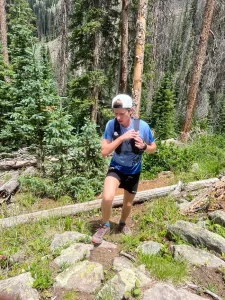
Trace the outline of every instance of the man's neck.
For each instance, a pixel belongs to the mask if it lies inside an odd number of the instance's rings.
[[[125,128],[129,128],[130,124],[131,126],[132,119],[130,117],[130,121],[129,119],[128,124],[123,126]]]

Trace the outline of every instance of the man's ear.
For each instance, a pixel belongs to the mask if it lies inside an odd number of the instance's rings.
[[[135,109],[131,108],[129,110],[130,116],[133,114],[134,110]]]

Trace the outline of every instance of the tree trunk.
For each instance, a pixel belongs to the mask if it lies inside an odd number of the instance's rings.
[[[101,34],[100,32],[96,32],[95,35],[95,41],[94,56],[93,67],[93,71],[95,71],[97,72],[99,68],[99,60],[101,41]],[[94,86],[92,90],[92,95],[93,103],[91,117],[91,121],[95,123],[97,122],[97,117],[99,97],[99,90],[98,86]]]
[[[5,64],[9,64],[8,52],[7,47],[7,33],[6,20],[6,16],[5,5],[4,0],[0,0],[0,31],[1,35],[2,49],[3,56]]]
[[[158,31],[159,13],[159,1],[161,0],[156,0],[154,3],[153,18],[152,25],[153,35],[152,42],[151,59],[153,63],[153,65],[156,61],[157,42],[158,38]],[[148,84],[148,100],[146,110],[148,116],[151,110],[153,94],[154,94],[155,80],[153,76],[151,76],[151,77]],[[155,66],[153,66],[154,73],[157,70],[155,70]]]
[[[129,1],[127,0],[123,0],[122,3],[122,28],[121,47],[121,64],[120,73],[121,71],[120,78],[120,89],[122,93],[126,93],[127,89],[127,85],[128,69],[127,70],[128,64],[127,66],[128,62],[128,16],[127,12]]]
[[[0,219],[0,228],[8,228],[17,225],[37,221],[41,219],[45,219],[54,216],[54,217],[58,216],[63,217],[71,215],[75,215],[82,212],[85,212],[100,208],[101,206],[102,199],[98,199],[92,201],[70,205],[57,207],[52,209],[35,212],[6,218],[4,219]],[[150,190],[138,192],[137,193],[134,200],[134,204],[138,203],[142,203],[146,201],[150,201],[157,197],[163,197],[169,194],[174,191],[177,185],[166,186],[168,187],[157,188]],[[216,178],[212,178],[210,179],[188,183],[185,187],[185,191],[187,192],[200,189],[210,185],[219,180]],[[112,206],[117,207],[123,205],[123,195],[119,195],[114,198]]]
[[[67,0],[63,0],[61,3],[61,21],[62,19],[60,38],[60,45],[61,45],[59,53],[59,69],[60,67],[59,76],[59,95],[61,96],[65,96],[66,85],[67,83],[67,78],[68,58],[68,25],[69,5],[69,1]]]
[[[132,94],[134,109],[134,116],[135,118],[139,118],[140,108],[141,92],[142,84],[142,74],[143,70],[144,54],[145,39],[146,29],[146,21],[147,15],[148,1],[146,0],[139,0],[138,9],[137,31],[136,38],[135,63],[134,61],[134,72],[133,81]]]
[[[216,0],[207,0],[204,12],[202,28],[200,37],[199,44],[196,51],[193,67],[193,71],[189,89],[187,97],[187,103],[186,114],[184,123],[181,134],[181,141],[186,142],[188,138],[188,134],[190,130],[193,112],[195,107],[196,97],[199,85],[202,69],[206,54],[207,43],[209,35],[210,29],[214,8],[215,8]]]

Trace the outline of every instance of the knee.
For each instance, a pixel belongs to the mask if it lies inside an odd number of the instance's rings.
[[[103,195],[103,202],[106,203],[112,203],[113,201],[114,196],[109,194],[110,195]]]

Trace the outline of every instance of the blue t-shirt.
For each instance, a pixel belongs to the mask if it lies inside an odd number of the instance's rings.
[[[110,167],[113,167],[119,171],[124,174],[135,174],[141,171],[141,163],[142,155],[133,153],[131,145],[130,140],[127,140],[122,143],[121,152],[122,153],[118,154],[114,151],[113,156],[110,163]],[[140,120],[139,127],[139,133],[144,142],[148,144],[154,142],[153,136],[149,126],[144,120]],[[114,119],[107,122],[104,134],[104,138],[112,142],[113,138],[114,130]],[[127,129],[121,125],[120,126],[121,131],[121,135],[130,130],[134,128],[134,119],[132,119],[131,124]]]

